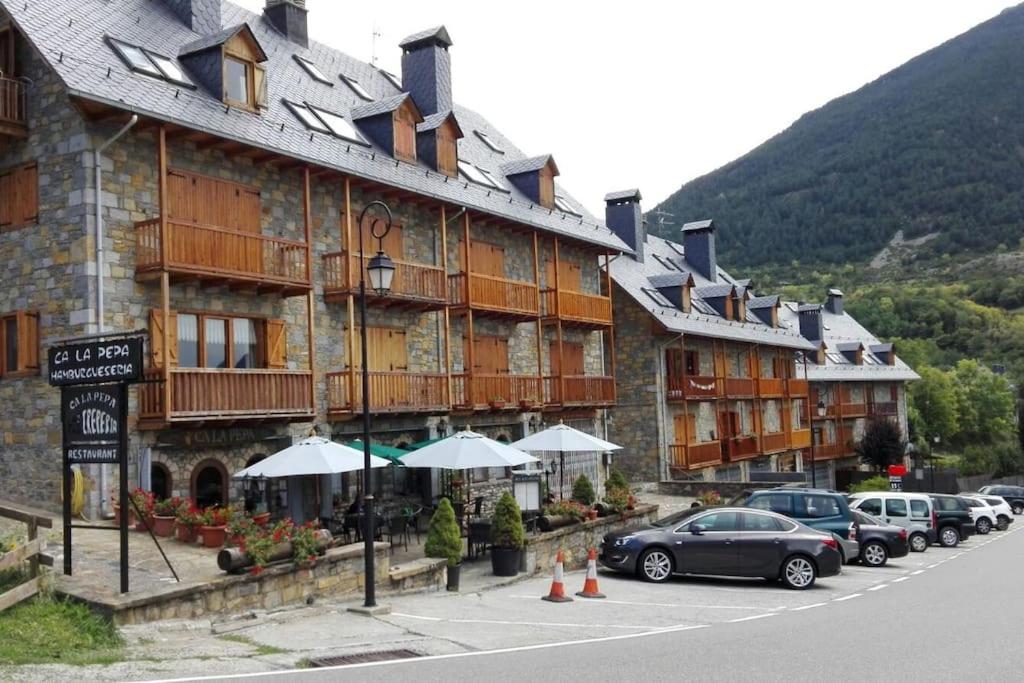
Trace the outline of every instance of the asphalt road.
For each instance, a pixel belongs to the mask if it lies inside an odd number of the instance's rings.
[[[762,583],[686,580],[655,586],[602,575],[603,587],[637,590],[639,596],[620,602],[614,619],[625,619],[618,611],[632,605],[631,622],[647,622],[646,630],[641,625],[596,629],[597,637],[587,639],[586,629],[574,628],[532,641],[513,639],[505,649],[485,650],[367,665],[266,674],[250,679],[264,681],[328,681],[651,680],[697,677],[703,680],[823,680],[829,677],[912,678],[916,680],[958,680],[970,674],[983,680],[1017,680],[1024,669],[1024,652],[1019,643],[1019,613],[1024,601],[1024,578],[1020,577],[1024,548],[1024,518],[1011,531],[973,538],[958,549],[931,548],[926,554],[914,554],[881,570],[854,567],[806,592],[790,592]],[[572,626],[593,620],[609,625],[611,612],[600,612],[617,605],[571,607],[578,611],[545,612],[534,599],[506,609],[530,609],[536,628],[518,614],[506,617],[508,634],[519,628],[543,633],[545,626]],[[489,607],[491,619],[465,619],[407,614],[393,615],[392,620],[420,621],[438,637],[447,635],[442,627],[502,631],[504,608]],[[719,595],[717,604],[676,606],[672,602],[711,602]],[[552,614],[563,614],[567,624],[555,623]],[[755,602],[755,594],[761,607],[742,605]],[[649,602],[652,596],[660,596],[661,603]]]

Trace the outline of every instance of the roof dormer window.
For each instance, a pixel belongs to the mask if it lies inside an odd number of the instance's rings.
[[[267,72],[263,65],[269,58],[247,24],[243,23],[215,34],[203,37],[181,48],[179,58],[182,62],[207,90],[217,96],[228,105],[254,111],[267,107]]]
[[[332,80],[323,73],[316,64],[309,60],[295,54],[294,58],[297,63],[315,80],[319,82],[333,87],[334,84]]]
[[[251,95],[252,64],[237,58],[228,56],[225,60],[224,76],[225,74],[224,86],[225,98],[231,103],[246,107],[253,106]]]
[[[371,101],[374,99],[359,82],[359,81],[352,77],[341,74],[340,75],[341,80],[359,97],[367,101]]]

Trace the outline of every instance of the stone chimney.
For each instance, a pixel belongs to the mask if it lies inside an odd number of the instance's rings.
[[[685,224],[682,229],[684,253],[685,258],[695,271],[711,282],[717,282],[717,262],[715,244],[715,228],[712,220],[704,220]]]
[[[810,341],[823,341],[823,336],[824,328],[822,316],[822,306],[819,304],[805,304],[801,303],[798,307],[798,311],[800,331],[801,335],[806,339]]]
[[[444,26],[440,26],[408,36],[398,45],[403,49],[402,62],[402,81],[403,89],[412,95],[414,101],[425,118],[437,113],[450,111],[452,106],[451,64],[448,48],[453,44]]]
[[[206,35],[217,33],[222,28],[221,5],[221,0],[164,0],[165,4],[192,30],[198,33]]]
[[[643,246],[646,241],[646,228],[641,209],[641,192],[637,189],[621,191],[608,193],[605,197],[606,207],[605,221],[608,228],[635,251],[635,260],[642,263],[644,259],[644,250]]]
[[[825,305],[826,310],[831,313],[837,315],[842,315],[844,311],[843,302],[843,292],[837,288],[832,288],[828,290],[827,301]]]
[[[266,0],[264,15],[268,21],[284,35],[290,41],[308,49],[308,35],[307,12],[305,8],[305,0]]]

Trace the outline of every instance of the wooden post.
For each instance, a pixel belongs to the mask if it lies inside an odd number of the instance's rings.
[[[165,128],[162,124],[158,129],[157,161],[158,179],[158,202],[161,268],[166,269],[168,262],[169,250],[167,228],[168,209],[167,200],[168,195],[167,182],[167,165],[166,132]],[[165,345],[164,351],[167,356],[167,349]],[[101,198],[96,198],[98,203]]]
[[[471,406],[475,405],[473,388],[475,353],[475,345],[471,296],[472,289],[470,284],[472,269],[470,223],[469,213],[467,209],[463,216],[464,277],[464,300],[466,304],[466,314],[465,333],[467,337],[467,343],[464,353],[464,369],[465,377],[464,388],[467,404]]]
[[[540,383],[541,395],[539,399],[542,406],[544,403],[544,386],[543,363],[543,319],[541,307],[540,279],[539,266],[539,252],[537,232],[532,231],[533,261],[535,276],[536,298],[536,303],[538,314],[536,325],[536,347],[537,357],[538,379]]]
[[[614,343],[614,320],[612,315],[612,320],[608,327],[610,370],[613,390],[612,397],[613,402],[617,400],[616,361],[616,357]],[[607,293],[609,300],[609,308],[611,311],[613,306],[612,297],[612,282],[610,272],[610,252],[605,252],[605,270]],[[684,364],[685,362],[685,352],[684,354]]]
[[[352,246],[352,227],[350,178],[346,176],[344,182],[344,207],[343,230],[344,251],[343,262],[345,270],[346,287],[348,292],[347,300],[347,317],[348,323],[347,346],[347,355],[349,368],[348,397],[350,409],[356,411],[355,374],[356,367],[355,360],[355,319],[353,285],[353,270],[351,266],[353,261]]]
[[[172,411],[171,401],[172,395],[170,352],[170,309],[169,274],[165,268],[161,274],[162,328],[163,341],[162,346],[163,353],[162,366],[164,383],[163,388],[164,418],[169,424]],[[126,510],[122,509],[122,514],[126,514]]]
[[[449,308],[447,304],[443,309],[444,337],[444,347],[443,351],[444,369],[446,377],[446,391],[445,404],[450,407],[453,395],[452,388],[450,343],[450,315]],[[448,254],[447,231],[447,215],[446,208],[443,203],[440,208],[441,248],[440,266],[442,267],[443,275],[444,295],[447,301],[448,276],[447,263]]]
[[[30,544],[37,539],[37,533],[38,525],[36,516],[30,516],[27,521],[27,539]],[[39,574],[39,558],[38,553],[31,555],[29,563],[29,568],[30,578],[35,579]]]
[[[463,216],[463,235],[465,275],[464,282],[464,298],[467,308],[471,308],[471,303],[470,296],[472,289],[470,285],[470,281],[472,272],[470,226],[469,210],[466,210]]]
[[[308,165],[303,172],[303,208],[306,248],[306,257],[307,279],[311,286],[310,290],[307,294],[307,338],[309,358],[310,380],[310,405],[315,415],[319,413],[316,398],[316,387],[317,383],[316,368],[315,339],[315,291],[312,287],[313,280],[312,267],[312,232],[310,171]]]
[[[554,240],[553,256],[554,260],[554,288],[556,331],[556,335],[559,360],[559,372],[556,380],[559,386],[559,392],[560,400],[563,404],[566,400],[565,391],[565,373],[563,343],[563,334],[560,305],[561,294],[559,241],[557,237]]]

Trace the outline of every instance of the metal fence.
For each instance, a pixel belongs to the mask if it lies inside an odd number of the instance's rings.
[[[1024,486],[1024,475],[1017,475],[995,479],[990,475],[983,474],[956,478],[961,491],[977,491],[980,487],[988,485],[1003,485]]]

